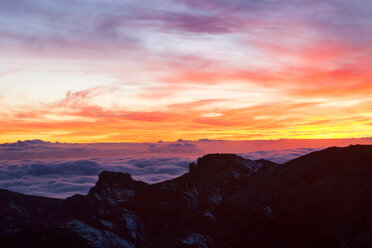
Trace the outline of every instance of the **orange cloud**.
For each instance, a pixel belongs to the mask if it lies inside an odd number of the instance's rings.
[[[12,4],[8,6],[21,14],[27,9],[33,10],[21,15],[14,15],[11,10],[2,12],[6,28],[0,31],[4,36],[0,62],[6,69],[0,73],[0,141],[12,141],[32,137],[52,140],[81,142],[174,140],[180,138],[196,140],[202,138],[231,139],[334,138],[371,136],[372,59],[371,55],[370,14],[365,11],[369,6],[361,1],[344,1],[337,3],[330,1],[308,1],[275,3],[270,1],[191,1],[181,1],[181,3],[154,4],[155,13],[138,4],[93,3],[77,5],[76,8],[95,10],[93,15],[75,16],[77,12],[65,5],[47,6],[35,3],[25,8]],[[79,71],[78,75],[64,77],[64,73]],[[30,29],[25,32],[23,23],[29,23]],[[24,69],[30,73],[18,72],[17,68]],[[49,76],[38,77],[43,72]]]
[[[327,107],[322,106],[323,102],[293,103],[289,102],[275,103],[269,103],[252,107],[232,109],[228,107],[215,110],[219,115],[205,115],[208,111],[199,109],[200,106],[212,104],[219,100],[213,99],[182,104],[170,104],[167,111],[156,111],[136,112],[118,109],[105,109],[101,107],[81,104],[77,105],[67,104],[63,107],[72,106],[72,109],[60,110],[61,103],[49,107],[43,110],[38,109],[23,111],[19,110],[12,118],[0,120],[0,131],[4,142],[30,135],[39,135],[53,141],[80,142],[97,142],[130,141],[135,142],[165,140],[175,140],[180,137],[195,140],[205,138],[240,140],[245,139],[319,138],[338,138],[371,136],[370,122],[372,106],[372,102],[364,102],[346,107],[332,107],[332,111]],[[62,118],[55,120],[47,118],[50,113],[62,116],[70,116],[71,120]],[[87,97],[83,93],[82,98]]]

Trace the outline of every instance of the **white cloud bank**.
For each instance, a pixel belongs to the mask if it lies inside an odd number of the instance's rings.
[[[251,159],[267,159],[278,163],[282,163],[326,146],[324,142],[317,144],[310,148],[297,147],[301,145],[310,145],[305,143],[292,143],[288,141],[246,141],[242,142],[224,141],[212,141],[205,140],[194,142],[187,141],[153,143],[143,143],[135,144],[131,143],[109,144],[64,144],[35,141],[20,142],[0,145],[0,188],[27,194],[63,198],[79,193],[85,195],[95,183],[101,171],[118,171],[130,173],[136,179],[152,183],[177,177],[188,171],[188,164],[204,154],[222,152],[237,153],[242,156]],[[369,138],[348,143],[372,143]],[[287,149],[277,149],[281,146]],[[334,145],[343,145],[339,142]]]

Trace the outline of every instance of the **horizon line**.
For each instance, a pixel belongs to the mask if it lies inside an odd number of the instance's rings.
[[[165,141],[161,140],[155,141],[145,141],[141,142],[123,141],[100,142],[70,142],[56,141],[52,141],[40,139],[31,139],[19,140],[12,142],[11,141],[0,143],[1,145],[6,144],[14,144],[20,142],[35,141],[39,141],[44,143],[57,144],[119,144],[123,143],[130,144],[136,144],[159,143],[171,143],[194,142],[251,142],[258,141],[262,142],[269,141],[290,141],[311,140],[315,140],[319,141],[324,140],[344,140],[367,139],[372,139],[372,135],[371,137],[345,138],[297,138],[299,139],[294,138],[268,139],[262,139],[240,140],[208,139],[206,138],[194,140],[188,140],[180,139],[172,141]]]

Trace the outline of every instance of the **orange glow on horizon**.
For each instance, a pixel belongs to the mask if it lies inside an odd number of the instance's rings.
[[[372,31],[371,4],[367,1],[299,1],[295,4],[285,1],[278,3],[271,1],[206,1],[190,4],[186,1],[165,1],[155,1],[148,10],[139,2],[123,3],[92,1],[84,3],[77,1],[72,8],[69,4],[36,2],[32,4],[12,3],[0,7],[3,25],[0,26],[1,41],[0,60],[0,143],[29,139],[39,139],[64,142],[143,142],[209,139],[239,140],[315,139],[372,137]]]

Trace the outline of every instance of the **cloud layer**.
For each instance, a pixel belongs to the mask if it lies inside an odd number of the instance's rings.
[[[133,158],[97,159],[62,161],[42,161],[34,160],[1,162],[0,179],[0,188],[7,189],[23,193],[34,195],[48,196],[60,198],[64,198],[79,193],[85,195],[98,179],[98,174],[103,171],[117,171],[126,172],[132,174],[135,179],[145,181],[151,183],[173,178],[186,172],[188,167],[188,163],[192,161],[191,159],[170,157],[166,158],[162,157],[151,157],[147,158]]]
[[[177,177],[188,171],[188,164],[204,154],[222,152],[237,153],[249,159],[259,159],[264,158],[275,162],[282,163],[315,150],[332,145],[365,144],[372,143],[371,139],[324,140],[303,141],[289,140],[267,141],[247,141],[239,142],[204,140],[193,142],[180,140],[176,142],[144,143],[133,144],[129,143],[104,144],[60,144],[45,142],[38,140],[4,144],[0,145],[0,188],[6,189],[27,194],[63,198],[76,194],[86,194],[98,179],[99,173],[103,171],[118,171],[130,173],[137,180],[153,183]],[[300,145],[307,145],[311,148],[304,148]]]

